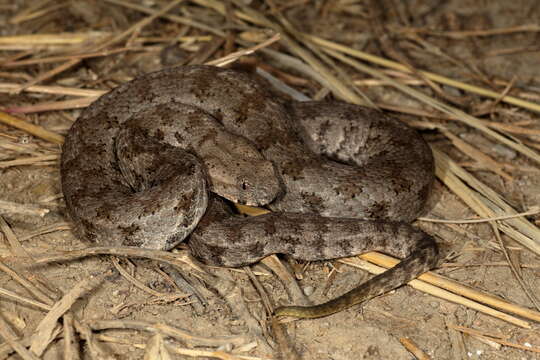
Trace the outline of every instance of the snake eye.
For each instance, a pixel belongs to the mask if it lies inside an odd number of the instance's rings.
[[[242,189],[245,190],[248,188],[248,183],[246,181],[242,181]]]

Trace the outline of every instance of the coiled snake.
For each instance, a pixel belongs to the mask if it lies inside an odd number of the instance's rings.
[[[341,102],[307,102],[285,101],[271,93],[266,84],[244,72],[207,66],[186,66],[167,69],[147,74],[116,88],[87,107],[71,128],[64,144],[61,164],[62,186],[68,210],[78,236],[96,243],[133,246],[164,250],[171,249],[186,238],[192,254],[207,264],[235,267],[253,263],[272,253],[284,253],[301,260],[318,260],[338,258],[376,250],[404,258],[398,265],[332,301],[312,307],[281,307],[275,314],[302,317],[318,317],[336,312],[402,285],[435,266],[440,256],[433,238],[408,224],[422,211],[434,178],[433,161],[430,149],[418,133],[400,122],[377,111]],[[268,207],[273,213],[247,218],[227,212],[217,196],[242,204]]]

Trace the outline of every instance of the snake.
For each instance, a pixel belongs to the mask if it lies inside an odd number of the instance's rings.
[[[264,80],[250,72],[204,65],[192,65],[167,68],[142,75],[111,90],[83,110],[66,135],[61,158],[61,182],[67,211],[76,236],[91,243],[110,246],[133,246],[150,249],[170,250],[185,240],[192,256],[209,265],[237,268],[252,264],[271,254],[285,254],[299,260],[314,261],[336,259],[377,250],[403,259],[395,266],[334,299],[314,306],[280,306],[273,315],[303,318],[314,318],[333,314],[396,288],[438,265],[441,255],[434,238],[410,224],[423,212],[434,181],[434,161],[430,147],[417,131],[387,114],[370,108],[339,101],[295,101],[279,94]],[[269,213],[251,218],[232,211],[231,203],[267,208]]]

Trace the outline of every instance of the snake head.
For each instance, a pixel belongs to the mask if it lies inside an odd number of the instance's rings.
[[[275,169],[273,163],[263,158],[256,158],[250,157],[240,158],[236,157],[230,161],[224,162],[222,158],[217,158],[213,157],[205,159],[210,181],[210,187],[211,191],[233,202],[245,205],[254,206],[263,206],[268,204],[274,200],[281,192],[281,185]]]

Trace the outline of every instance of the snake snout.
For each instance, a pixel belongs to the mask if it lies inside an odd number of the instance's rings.
[[[264,160],[259,160],[257,166],[253,167],[254,171],[242,174],[239,178],[237,192],[235,202],[246,205],[253,206],[263,206],[272,202],[281,192],[281,184],[277,176],[273,165],[271,162]]]
[[[281,184],[276,174],[273,164],[269,161],[264,159],[242,158],[235,159],[232,167],[230,162],[224,162],[212,157],[205,160],[209,175],[211,191],[220,196],[233,202],[245,205],[254,206],[263,206],[268,204],[274,200],[281,192]]]

